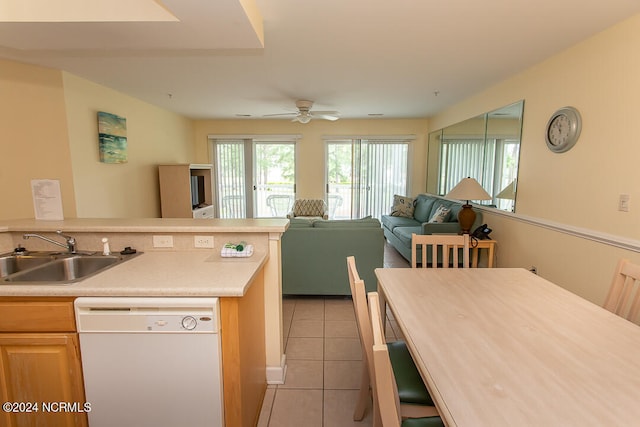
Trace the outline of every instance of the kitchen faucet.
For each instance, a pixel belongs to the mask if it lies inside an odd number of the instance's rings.
[[[61,243],[41,235],[33,233],[29,233],[23,234],[23,239],[28,239],[31,237],[36,237],[61,247],[67,249],[69,253],[74,254],[76,253],[76,241],[73,237],[62,234],[62,230],[57,230],[56,233],[65,239],[67,243]]]

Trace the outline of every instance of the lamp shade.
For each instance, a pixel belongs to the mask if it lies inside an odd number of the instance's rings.
[[[512,200],[515,200],[515,195],[516,189],[515,191],[516,181],[514,180],[510,183],[504,188],[496,195],[496,198]]]
[[[475,179],[468,177],[461,180],[445,197],[449,198],[468,201],[471,200],[491,200],[492,198]]]

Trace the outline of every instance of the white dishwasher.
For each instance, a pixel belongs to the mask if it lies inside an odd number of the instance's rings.
[[[75,300],[76,317],[80,343],[86,398],[91,407],[88,417],[90,427],[134,426],[139,427],[172,427],[179,426],[202,427],[222,427],[224,423],[222,392],[221,348],[219,330],[219,307],[217,298],[188,298],[82,297]]]

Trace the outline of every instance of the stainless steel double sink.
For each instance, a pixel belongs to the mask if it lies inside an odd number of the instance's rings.
[[[0,255],[0,284],[69,284],[74,283],[122,263],[138,255],[140,253],[122,255],[118,254],[105,255],[87,252],[72,253],[52,252],[43,251],[41,252],[9,253]]]

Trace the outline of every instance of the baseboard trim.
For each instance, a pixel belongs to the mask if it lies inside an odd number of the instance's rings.
[[[275,385],[280,384],[284,384],[286,376],[286,372],[287,368],[286,363],[286,355],[283,354],[281,360],[281,366],[267,366],[266,370],[266,374],[267,384],[273,384]]]

